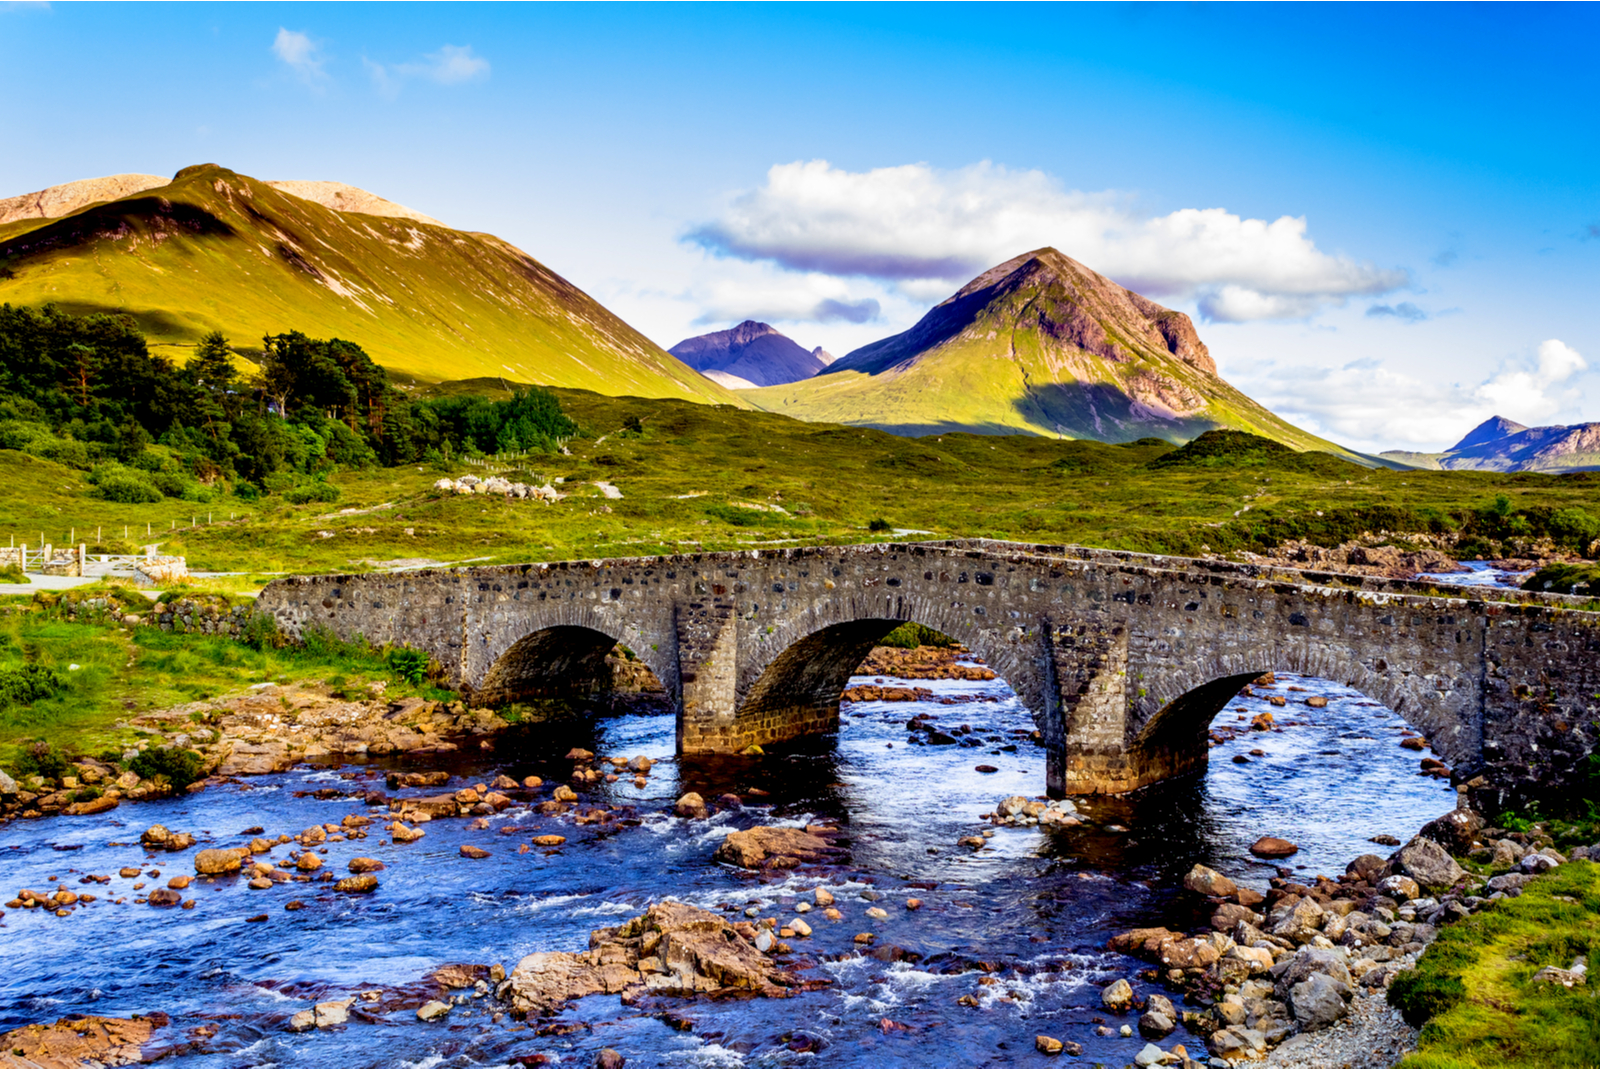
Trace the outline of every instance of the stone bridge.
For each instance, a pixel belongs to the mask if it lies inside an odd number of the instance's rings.
[[[257,602],[292,637],[311,627],[427,651],[455,685],[478,701],[585,698],[608,685],[607,653],[620,642],[653,670],[677,710],[680,753],[729,753],[837,728],[841,690],[873,645],[901,622],[913,621],[941,630],[974,650],[1008,681],[1035,717],[1047,750],[1047,789],[1053,794],[1120,792],[1205,767],[1210,721],[1248,681],[1268,670],[1292,671],[1346,683],[1399,712],[1462,775],[1484,773],[1509,796],[1581,781],[1600,733],[1600,614],[1578,610],[1582,599],[1479,589],[1444,592],[1428,584],[1058,546],[954,541],[802,548],[280,579]]]

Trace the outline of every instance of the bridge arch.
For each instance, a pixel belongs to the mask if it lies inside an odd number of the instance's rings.
[[[1130,702],[1129,728],[1125,746],[1129,769],[1140,785],[1205,769],[1209,751],[1208,731],[1213,720],[1243,687],[1267,672],[1284,672],[1341,683],[1386,705],[1428,738],[1431,747],[1453,765],[1473,761],[1480,753],[1481,729],[1474,712],[1481,701],[1481,683],[1476,672],[1464,663],[1449,665],[1429,673],[1390,663],[1382,656],[1361,653],[1354,645],[1311,639],[1297,641],[1280,636],[1245,649],[1212,649],[1198,659],[1167,665],[1161,677],[1138,689]]]
[[[592,698],[612,688],[613,676],[606,659],[615,646],[622,645],[647,667],[670,697],[677,684],[676,648],[669,633],[653,618],[620,611],[614,606],[557,602],[540,611],[508,613],[482,629],[464,652],[463,678],[474,700],[484,702],[549,699],[575,700]]]
[[[773,741],[837,729],[840,699],[849,680],[874,646],[902,623],[913,622],[938,630],[972,650],[1009,684],[1042,727],[1045,708],[1042,674],[1044,653],[1040,631],[1009,620],[1011,626],[995,627],[983,616],[926,598],[893,594],[880,599],[849,597],[824,602],[753,639],[757,649],[743,657],[736,683],[738,731]]]

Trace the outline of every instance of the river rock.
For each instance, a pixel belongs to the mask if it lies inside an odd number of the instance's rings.
[[[150,891],[147,898],[149,906],[168,907],[180,904],[182,897],[178,891],[167,888],[160,888]]]
[[[425,830],[408,826],[399,820],[395,821],[391,830],[391,835],[395,843],[407,843],[414,842],[425,836]]]
[[[4,795],[8,796],[17,794],[19,790],[17,783],[11,776],[0,770],[0,795]]]
[[[1164,1064],[1167,1059],[1166,1053],[1153,1043],[1147,1043],[1135,1057],[1134,1064],[1141,1069],[1147,1069]]]
[[[718,847],[713,859],[746,868],[777,867],[784,858],[800,861],[818,861],[837,852],[828,841],[798,828],[788,827],[757,827],[744,831],[731,832]]]
[[[594,1064],[595,1069],[623,1069],[626,1060],[619,1052],[611,1048],[604,1048],[596,1057]]]
[[[1377,893],[1393,899],[1397,902],[1403,903],[1420,897],[1421,891],[1418,882],[1407,876],[1401,875],[1391,875],[1383,878],[1377,883],[1376,888]]]
[[[1147,1010],[1139,1019],[1138,1028],[1141,1035],[1156,1039],[1164,1038],[1176,1028],[1176,1022],[1172,1017],[1155,1010]]]
[[[1260,926],[1264,921],[1262,916],[1249,908],[1232,902],[1225,902],[1218,906],[1212,915],[1210,923],[1213,928],[1220,932],[1231,932],[1239,922],[1243,921],[1253,926]]]
[[[1131,1007],[1133,999],[1133,991],[1131,985],[1126,979],[1119,979],[1101,990],[1101,1002],[1104,1007],[1114,1013],[1124,1013]]]
[[[1314,1031],[1329,1027],[1348,1012],[1347,1003],[1354,993],[1350,985],[1322,972],[1312,974],[1290,988],[1288,1002],[1297,1024],[1303,1031]]]
[[[102,795],[92,799],[71,804],[62,811],[66,816],[94,815],[117,808],[119,804],[118,799],[107,795]]]
[[[362,873],[338,880],[334,886],[335,891],[343,893],[371,893],[380,886],[377,877],[369,873]]]
[[[1036,1036],[1035,1045],[1038,1052],[1048,1055],[1056,1055],[1062,1053],[1064,1046],[1062,1041],[1050,1036],[1041,1034]]]
[[[1424,889],[1448,888],[1467,874],[1438,843],[1418,835],[1391,856],[1385,870],[1386,875],[1403,875],[1411,877]]]
[[[348,864],[348,871],[354,874],[371,873],[385,870],[384,863],[374,858],[362,857],[355,857]]]
[[[284,741],[271,740],[263,743],[252,743],[244,741],[234,741],[218,768],[216,774],[222,776],[264,775],[284,770],[294,763],[293,757]]]
[[[1279,1000],[1287,1001],[1293,987],[1315,974],[1324,974],[1341,983],[1348,989],[1351,984],[1351,976],[1342,951],[1309,946],[1299,948],[1293,956],[1273,967],[1274,993]]]
[[[1449,853],[1455,855],[1465,855],[1471,850],[1478,836],[1486,826],[1484,818],[1469,808],[1458,808],[1424,825],[1418,834],[1439,844]]]
[[[316,1027],[320,1029],[338,1026],[347,1023],[349,1014],[349,1007],[356,1001],[352,998],[341,1000],[332,1000],[316,1003],[313,1009]]]
[[[1253,843],[1249,849],[1255,856],[1265,859],[1278,859],[1290,857],[1298,852],[1298,846],[1286,840],[1269,836],[1263,836]]]
[[[791,980],[721,916],[676,901],[653,904],[645,913],[616,928],[601,929],[591,933],[589,950],[581,953],[541,952],[525,956],[510,975],[508,990],[514,1016],[544,1015],[571,1000],[595,993],[618,993],[633,989],[668,995],[689,995],[729,988],[777,996]]]
[[[314,1010],[308,1009],[293,1013],[286,1025],[288,1031],[299,1033],[310,1031],[316,1027],[316,1016]]]
[[[450,1004],[439,1000],[430,1000],[416,1010],[416,1015],[419,1020],[426,1022],[441,1018],[449,1014],[452,1008]]]
[[[1195,893],[1212,897],[1230,898],[1237,894],[1238,888],[1234,881],[1214,870],[1202,865],[1196,864],[1184,878],[1184,887]]]
[[[459,853],[463,857],[471,859],[483,859],[491,856],[490,852],[472,844],[462,844],[459,849]]]
[[[1376,854],[1364,854],[1351,861],[1346,868],[1346,873],[1364,881],[1374,882],[1380,877],[1387,863],[1386,859]]]
[[[318,855],[309,851],[300,854],[296,861],[296,868],[301,872],[312,872],[322,868],[322,860]]]
[[[53,1024],[32,1024],[0,1035],[0,1058],[5,1058],[8,1065],[33,1066],[50,1069],[97,1065],[106,1067],[144,1062],[143,1049],[156,1029],[168,1023],[164,1013],[127,1019],[87,1016],[62,1019]]]
[[[236,873],[240,871],[243,857],[248,855],[248,850],[238,849],[206,849],[195,854],[194,863],[197,874],[210,876]]]
[[[679,798],[675,805],[675,813],[680,817],[695,819],[703,819],[707,814],[706,804],[701,796],[695,792],[688,792]]]

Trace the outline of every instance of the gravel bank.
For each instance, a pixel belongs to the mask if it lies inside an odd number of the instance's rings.
[[[1258,1064],[1266,1069],[1387,1069],[1416,1046],[1417,1031],[1406,1024],[1397,1011],[1387,1005],[1384,992],[1359,993],[1350,1005],[1350,1014],[1325,1030],[1291,1036]]]

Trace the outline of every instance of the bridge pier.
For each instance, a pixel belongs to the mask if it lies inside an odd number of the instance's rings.
[[[674,609],[680,707],[677,726],[677,750],[684,754],[731,753],[750,744],[739,742],[736,689],[737,677],[737,621],[732,604],[719,598],[687,604]]]

